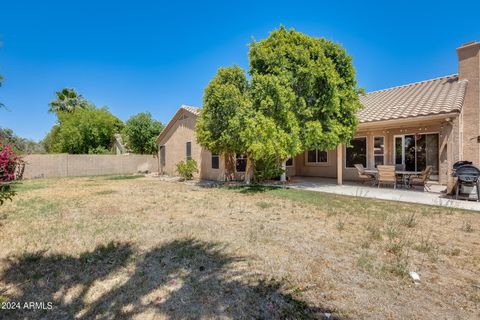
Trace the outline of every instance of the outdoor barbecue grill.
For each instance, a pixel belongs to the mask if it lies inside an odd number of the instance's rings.
[[[472,162],[466,161],[459,161],[453,165],[453,171],[452,176],[457,177],[456,190],[456,199],[460,197],[464,199],[472,199],[480,201],[480,168],[472,164]]]

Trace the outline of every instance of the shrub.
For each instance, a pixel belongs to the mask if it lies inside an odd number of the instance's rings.
[[[197,164],[195,160],[189,160],[185,161],[181,161],[176,165],[176,169],[177,171],[184,180],[189,180],[193,179],[193,174],[198,172]]]
[[[273,158],[266,158],[268,159],[263,159],[255,161],[254,172],[254,178],[255,182],[260,182],[271,179],[278,178],[283,172],[283,170],[280,163],[277,159]]]
[[[4,203],[5,200],[11,200],[16,193],[13,184],[14,180],[20,179],[23,172],[22,166],[23,162],[21,158],[17,156],[15,152],[10,145],[5,145],[0,142],[0,206]]]

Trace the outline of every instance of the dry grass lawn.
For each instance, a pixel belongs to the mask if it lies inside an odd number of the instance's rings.
[[[209,319],[288,319],[321,318],[330,313],[332,319],[480,319],[480,215],[472,212],[330,195],[296,190],[260,188],[202,188],[193,184],[163,181],[153,177],[130,178],[126,177],[85,177],[81,178],[37,180],[24,182],[15,200],[0,207],[0,300],[5,307],[6,302],[53,302],[53,310],[0,310],[0,318],[57,319]],[[418,271],[422,280],[415,285],[408,276],[409,271]]]

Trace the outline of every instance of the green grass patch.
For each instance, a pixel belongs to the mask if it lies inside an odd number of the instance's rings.
[[[23,199],[18,199],[15,204],[20,208],[19,213],[24,216],[31,216],[40,215],[45,216],[59,213],[59,209],[60,205],[59,202],[48,200],[44,198],[40,197],[33,197],[35,198]]]
[[[273,205],[272,203],[263,201],[259,201],[261,202],[256,202],[255,205],[263,209],[266,209],[272,207]]]
[[[107,195],[116,193],[118,191],[112,190],[103,190],[101,191],[95,192],[95,195]]]
[[[142,178],[145,176],[143,175],[119,175],[115,176],[110,176],[105,179],[107,180],[128,180]]]
[[[48,182],[43,180],[39,181],[32,180],[28,180],[26,181],[22,181],[17,184],[15,184],[15,191],[19,193],[24,192],[42,189],[46,188],[50,185]]]

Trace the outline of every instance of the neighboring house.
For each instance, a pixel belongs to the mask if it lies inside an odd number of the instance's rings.
[[[451,173],[453,163],[460,160],[468,160],[480,165],[480,42],[470,42],[457,49],[458,61],[458,74],[432,79],[368,93],[360,98],[364,107],[358,114],[359,124],[356,136],[351,142],[351,148],[340,145],[334,150],[326,151],[308,150],[287,162],[288,176],[312,176],[336,178],[339,184],[344,180],[354,180],[358,177],[354,164],[360,163],[369,168],[373,168],[379,164],[394,164],[403,166],[406,170],[419,171],[429,164],[433,166],[433,178],[450,188],[454,185]],[[195,125],[200,109],[186,106],[182,106],[158,137],[157,141],[160,152],[160,165],[162,173],[175,175],[175,164],[181,160],[191,158],[197,161],[200,170],[199,177],[205,179],[223,179],[223,162],[218,155],[213,155],[197,144],[195,136]],[[245,160],[240,155],[237,159],[237,171],[241,172],[245,166]]]

